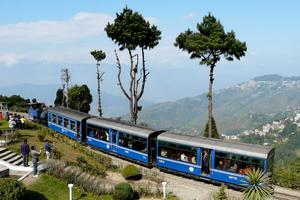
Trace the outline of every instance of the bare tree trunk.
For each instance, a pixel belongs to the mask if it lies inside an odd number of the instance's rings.
[[[214,79],[214,73],[213,75],[215,64],[212,64],[210,67],[210,76],[209,74],[210,78],[209,89],[208,102],[209,100],[208,107],[208,135],[210,139],[212,136],[212,87]]]
[[[97,82],[98,86],[97,90],[98,94],[98,109],[99,115],[101,118],[103,114],[102,110],[101,97],[101,92],[100,85],[101,79],[104,73],[101,73],[100,75],[99,68],[100,64],[98,61],[96,65],[97,75]]]
[[[143,65],[141,70],[140,71],[140,75],[137,77],[139,62],[139,58],[138,54],[132,55],[132,51],[128,49],[128,51],[130,58],[130,79],[129,93],[125,90],[121,81],[121,77],[122,67],[118,56],[116,51],[115,49],[115,53],[117,61],[117,66],[119,70],[118,75],[118,85],[120,85],[121,90],[129,101],[130,110],[131,118],[131,123],[136,125],[138,117],[138,113],[141,109],[142,107],[138,104],[144,92],[146,77],[148,76],[149,72],[147,72],[145,64],[144,52],[144,48],[142,48],[142,59]],[[142,84],[140,86],[140,80]],[[133,60],[136,58],[136,61]]]

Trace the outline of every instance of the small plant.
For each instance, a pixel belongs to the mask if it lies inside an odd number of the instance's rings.
[[[166,195],[166,199],[169,200],[179,200],[179,198],[175,195],[173,193],[169,193]]]
[[[228,200],[227,194],[225,192],[226,187],[223,183],[219,191],[220,192],[217,192],[215,200]]]
[[[44,142],[46,136],[48,132],[47,128],[42,127],[40,130],[40,131],[37,135],[38,139],[40,142]]]
[[[270,198],[271,194],[273,193],[273,189],[271,186],[271,180],[268,173],[266,176],[263,171],[259,169],[252,169],[246,174],[245,181],[245,185],[246,187],[244,191],[244,199],[247,200],[254,200],[252,199],[258,200],[262,200]]]
[[[130,164],[130,165],[125,166],[122,171],[122,176],[126,179],[140,179],[142,176],[141,171],[135,166]]]
[[[134,200],[139,198],[135,197],[134,191],[130,184],[126,183],[121,183],[115,186],[115,190],[113,194],[113,199],[116,200]]]
[[[60,160],[62,156],[62,153],[56,149],[53,149],[52,153],[52,157],[53,159],[57,159]]]
[[[2,178],[4,179],[0,179],[0,196],[1,200],[18,200],[23,198],[25,190],[25,188],[22,183],[16,180],[8,178]]]

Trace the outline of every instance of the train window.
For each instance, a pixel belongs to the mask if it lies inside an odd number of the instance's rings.
[[[147,150],[147,139],[145,138],[138,137],[134,136],[124,133],[120,132],[119,137],[119,145],[127,148],[135,150],[141,152],[145,153]]]
[[[90,137],[104,141],[109,141],[109,136],[108,129],[98,127],[90,125],[88,125],[87,131],[87,135]]]
[[[55,123],[56,123],[56,115],[54,114],[52,114],[52,122]]]
[[[247,173],[250,169],[254,169],[258,168],[263,169],[263,161],[262,159],[254,158],[247,156],[239,155],[230,153],[220,152],[216,151],[215,156],[215,168],[218,169],[231,172],[243,174]]]
[[[58,125],[62,126],[62,117],[58,116]]]
[[[65,118],[64,119],[64,127],[69,128],[69,120]]]
[[[76,121],[70,120],[70,127],[72,131],[76,131],[76,127],[75,122]]]
[[[196,161],[197,153],[197,148],[183,145],[179,145],[172,143],[160,141],[159,143],[158,152],[159,156],[166,157],[175,160],[179,160],[185,162],[194,163],[195,165]]]

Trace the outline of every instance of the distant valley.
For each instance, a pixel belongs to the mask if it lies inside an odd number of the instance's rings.
[[[239,133],[247,129],[258,127],[269,121],[273,121],[273,118],[280,117],[280,113],[291,110],[300,104],[300,77],[282,77],[278,75],[265,75],[223,90],[215,91],[213,95],[213,111],[217,124],[220,133],[230,135]],[[206,94],[193,97],[184,98],[174,102],[168,102],[152,105],[142,111],[139,116],[140,122],[146,123],[155,128],[166,129],[186,134],[197,135],[201,134],[207,121],[207,106],[208,104]]]

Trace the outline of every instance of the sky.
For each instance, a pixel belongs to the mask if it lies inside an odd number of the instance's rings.
[[[154,102],[171,101],[189,96],[196,96],[208,90],[209,72],[206,66],[199,65],[199,60],[189,58],[188,54],[174,46],[175,37],[189,28],[195,30],[196,24],[201,22],[203,17],[209,13],[213,14],[223,25],[226,32],[233,30],[240,41],[245,41],[248,49],[245,56],[240,60],[236,60],[232,62],[221,60],[215,69],[215,75],[214,90],[226,88],[261,75],[270,74],[278,74],[284,76],[300,76],[300,21],[300,1],[292,0],[257,0],[245,1],[231,0],[227,1],[207,0],[166,0],[162,1],[154,0],[131,0],[127,1],[117,0],[110,1],[98,0],[25,0],[7,0],[1,2],[0,11],[0,88],[27,83],[38,84],[60,84],[60,72],[62,68],[68,68],[71,72],[71,84],[86,84],[91,88],[96,88],[95,61],[90,54],[90,50],[99,49],[106,51],[107,57],[101,64],[101,69],[104,73],[102,85],[103,90],[111,94],[123,96],[117,84],[117,70],[114,49],[118,50],[118,46],[108,38],[104,30],[107,23],[112,22],[118,13],[126,6],[140,13],[152,24],[156,25],[162,33],[159,45],[146,53],[146,61],[149,72],[143,99]],[[121,61],[124,65],[128,64],[128,54],[118,51]],[[124,77],[125,81],[129,71],[124,68]]]

